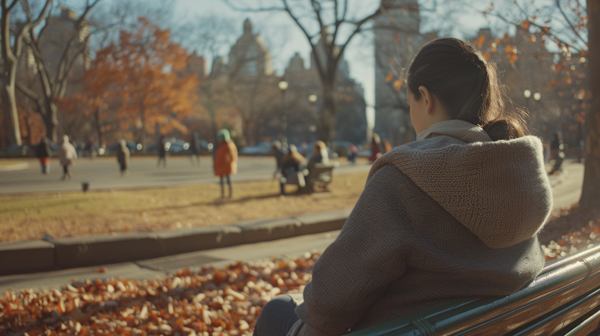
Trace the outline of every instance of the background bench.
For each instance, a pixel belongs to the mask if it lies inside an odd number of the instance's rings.
[[[315,191],[315,189],[319,189],[326,190],[329,183],[331,183],[333,176],[333,169],[340,166],[338,162],[332,162],[325,164],[321,163],[315,164],[315,166],[309,170],[305,168],[304,172],[305,186],[303,187],[299,187],[298,192],[301,193],[309,193]],[[285,184],[299,185],[296,181],[292,182],[290,181],[286,181]]]
[[[547,263],[542,273],[526,287],[515,293],[506,297],[464,298],[452,300],[429,308],[414,314],[369,328],[348,334],[348,336],[370,335],[374,336],[393,335],[557,335],[575,336],[599,334],[598,327],[600,320],[600,245],[557,261]]]

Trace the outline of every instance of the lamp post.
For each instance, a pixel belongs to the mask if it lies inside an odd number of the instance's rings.
[[[281,116],[282,132],[282,136],[286,136],[287,138],[287,112],[285,106],[285,93],[288,88],[289,84],[284,80],[283,80],[278,83],[278,86],[281,92],[282,100],[282,112]]]
[[[316,102],[318,98],[316,94],[311,94],[310,96],[309,94],[308,100],[312,107],[314,111],[314,112],[316,116]],[[315,125],[311,125],[309,128],[309,132],[313,133],[314,134],[317,130],[317,126]],[[312,139],[312,134],[311,137]]]
[[[524,92],[524,96],[526,99],[526,107],[528,111],[529,99],[530,98],[532,93],[531,90],[527,89]]]

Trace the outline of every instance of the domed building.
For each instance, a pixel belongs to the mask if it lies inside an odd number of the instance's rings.
[[[229,55],[228,75],[231,77],[246,76],[272,75],[273,71],[271,65],[271,57],[267,48],[259,34],[254,34],[252,24],[250,20],[246,19],[243,25],[243,33],[231,48]]]

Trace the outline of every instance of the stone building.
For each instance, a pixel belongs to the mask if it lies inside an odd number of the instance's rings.
[[[71,93],[76,92],[81,84],[76,82],[82,78],[85,71],[89,68],[91,61],[89,42],[87,38],[90,33],[90,27],[88,23],[84,22],[81,28],[75,27],[78,20],[76,12],[63,6],[58,6],[61,10],[60,15],[48,17],[45,29],[42,30],[39,39],[41,52],[44,58],[46,66],[51,76],[55,76],[64,53],[68,46],[70,40],[74,33],[76,34],[75,38],[71,44],[69,57],[75,59],[70,75],[72,77],[70,81],[74,82],[71,88]],[[29,58],[33,57],[30,54]]]
[[[310,141],[317,140],[315,128],[318,123],[322,100],[321,96],[322,86],[312,52],[310,66],[306,69],[304,60],[297,52],[291,59],[283,77],[289,84],[289,94],[295,96],[297,118],[291,121],[299,131],[291,135],[300,140]],[[367,130],[366,105],[364,98],[364,88],[351,77],[348,62],[343,58],[339,65],[337,78],[338,112],[335,124],[335,140],[348,141],[357,144],[365,142]],[[318,98],[312,106],[308,99],[312,94]]]
[[[260,35],[254,33],[251,21],[246,19],[243,25],[243,33],[232,47],[229,54],[228,73],[230,77],[249,76],[272,75],[273,71],[271,65],[271,57],[269,52]]]
[[[375,19],[374,26],[375,68],[375,123],[373,131],[375,132],[395,146],[414,139],[414,134],[410,123],[409,110],[406,102],[406,89],[399,90],[399,86],[412,59],[423,45],[436,37],[436,33],[424,35],[420,33],[421,18],[417,0],[393,0],[394,5],[399,5],[402,9],[391,10]]]

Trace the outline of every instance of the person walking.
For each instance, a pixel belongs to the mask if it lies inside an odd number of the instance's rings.
[[[352,143],[349,147],[349,151],[347,156],[348,162],[353,163],[351,164],[356,164],[356,160],[358,153],[358,148],[353,144]]]
[[[218,132],[218,139],[219,143],[216,151],[215,160],[213,166],[215,175],[220,177],[221,193],[221,198],[225,198],[224,187],[225,180],[229,190],[229,198],[232,198],[232,190],[231,175],[235,175],[237,172],[237,168],[238,154],[237,147],[231,139],[229,131],[226,128]]]
[[[36,148],[36,156],[39,160],[41,168],[41,172],[46,175],[50,172],[50,151],[51,153],[49,142],[49,138],[43,137],[40,142]]]
[[[551,175],[555,174],[557,172],[562,171],[562,164],[564,160],[565,155],[563,150],[564,146],[561,137],[559,133],[554,133],[552,139],[550,143],[550,157],[554,160],[554,164],[551,170],[548,174]]]
[[[200,167],[200,156],[201,152],[199,136],[197,132],[193,132],[192,136],[192,140],[190,144],[190,150],[191,154],[190,158],[193,165],[196,164]]]
[[[425,45],[413,60],[407,75],[407,101],[417,140],[398,147],[378,159],[370,170],[365,188],[338,236],[314,264],[311,282],[307,284],[302,295],[277,297],[262,308],[254,330],[254,336],[273,335],[302,336],[341,335],[405,316],[454,298],[488,296],[507,296],[519,290],[542,272],[546,260],[537,236],[552,211],[552,191],[544,167],[541,141],[537,137],[527,136],[522,111],[505,104],[495,65],[488,63],[473,46],[455,38],[442,38]]]
[[[167,168],[166,167],[166,159],[168,150],[164,135],[161,135],[159,139],[158,145],[158,158],[157,167],[160,167],[161,162],[163,163],[163,167]]]
[[[96,156],[96,151],[94,145],[94,139],[93,137],[89,137],[87,142],[84,148],[84,152],[87,153],[87,154],[90,159],[94,159]]]
[[[64,134],[63,141],[59,149],[58,154],[59,159],[60,163],[63,168],[63,174],[62,181],[68,178],[71,179],[71,175],[70,168],[74,163],[77,158],[77,152],[75,148],[69,141],[69,136]]]
[[[127,174],[127,170],[129,166],[130,154],[130,150],[128,149],[126,141],[124,139],[120,139],[119,142],[119,146],[117,149],[117,160],[120,167],[120,172],[122,177],[123,176]]]

